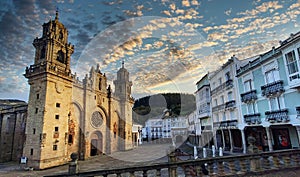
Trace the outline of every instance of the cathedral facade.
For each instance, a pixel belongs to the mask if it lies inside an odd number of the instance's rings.
[[[117,151],[132,149],[132,108],[134,101],[131,95],[131,89],[132,83],[129,79],[129,73],[124,67],[124,62],[117,73],[117,79],[113,81],[114,85],[114,92],[107,83],[107,79],[104,73],[101,72],[99,65],[95,67],[91,67],[90,71],[82,81],[78,80],[75,75],[71,73],[70,64],[71,56],[74,51],[74,46],[68,43],[68,32],[64,25],[58,19],[58,12],[55,19],[43,24],[43,32],[42,37],[34,39],[33,44],[35,48],[35,53],[34,64],[27,68],[24,75],[28,80],[30,87],[28,106],[28,114],[25,133],[26,138],[22,155],[28,158],[28,165],[36,169],[43,169],[67,163],[70,159],[71,153],[78,153],[79,159],[83,160],[95,155],[108,154]]]

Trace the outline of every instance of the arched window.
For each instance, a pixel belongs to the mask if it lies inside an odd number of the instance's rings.
[[[59,52],[58,50],[57,56],[57,60],[62,63],[65,63],[65,55],[63,51],[61,49]]]
[[[45,58],[45,54],[46,52],[45,47],[42,47],[40,57],[40,59],[44,59]]]

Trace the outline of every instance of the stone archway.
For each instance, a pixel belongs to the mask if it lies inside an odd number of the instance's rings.
[[[101,132],[97,131],[95,132],[91,135],[90,142],[90,156],[92,156],[101,155],[103,152],[103,136]]]

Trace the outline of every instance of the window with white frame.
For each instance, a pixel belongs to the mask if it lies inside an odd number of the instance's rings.
[[[229,92],[228,93],[228,101],[234,100],[233,99],[233,95],[231,91]]]
[[[282,106],[281,105],[280,101],[280,97],[271,97],[273,98],[269,98],[270,108],[271,111],[278,110],[280,110]]]
[[[250,78],[248,81],[247,79],[244,83],[244,91],[247,92],[252,90],[252,81]]]
[[[226,114],[227,113],[223,112],[223,121],[226,121]]]
[[[231,110],[230,113],[230,117],[232,121],[235,117],[235,111]]]
[[[289,76],[289,80],[292,81],[295,79],[299,79],[300,78],[299,74],[299,70],[296,58],[295,52],[294,50],[286,54],[285,55],[286,64]]]
[[[218,102],[217,99],[214,99],[214,102],[215,106],[218,106]]]
[[[273,69],[268,71],[265,73],[266,82],[267,84],[270,83],[274,82],[278,80],[279,80],[279,73],[277,69]]]
[[[220,99],[221,99],[221,104],[224,104],[224,96],[222,95]]]
[[[216,115],[213,117],[215,117],[214,121],[215,119],[215,122],[219,122],[219,117],[218,113],[213,115]]]
[[[248,114],[252,114],[256,113],[256,110],[255,103],[251,102],[253,103],[248,103],[247,106],[247,110]]]

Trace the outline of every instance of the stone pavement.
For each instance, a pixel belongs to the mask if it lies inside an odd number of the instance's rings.
[[[147,144],[135,148],[131,150],[120,152],[116,152],[109,155],[104,155],[93,157],[87,160],[83,161],[78,161],[79,167],[79,171],[83,172],[84,171],[99,170],[110,169],[120,167],[125,167],[139,165],[155,163],[166,162],[167,160],[166,153],[169,148],[170,144]],[[66,173],[68,172],[68,165],[65,165],[43,170],[23,171],[25,170],[21,169],[19,164],[15,162],[10,162],[8,163],[0,164],[0,177],[40,177],[46,175],[52,175]]]
[[[131,166],[147,164],[165,162],[167,161],[166,153],[169,148],[170,144],[147,144],[135,148],[131,150],[123,152],[116,152],[109,155],[104,155],[93,157],[87,160],[83,161],[78,161],[79,167],[80,172],[96,170],[102,170],[115,168],[122,167],[127,167]],[[68,172],[68,165],[65,165],[43,170],[24,171],[24,170],[20,168],[19,164],[15,162],[6,163],[0,164],[0,177],[41,177],[45,175],[52,175],[66,173]],[[289,170],[282,170],[270,173],[271,174],[252,175],[250,174],[246,176],[277,177],[285,176],[292,177],[300,177],[300,167],[299,169]]]

